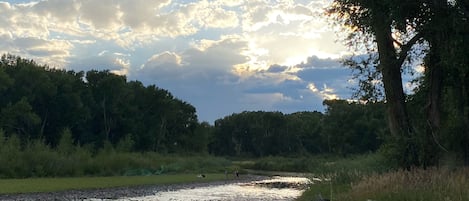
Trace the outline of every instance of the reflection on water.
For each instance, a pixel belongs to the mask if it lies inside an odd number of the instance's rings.
[[[162,192],[158,192],[152,196],[139,197],[120,199],[122,201],[144,200],[145,201],[208,201],[214,200],[227,201],[242,200],[251,201],[255,200],[278,201],[286,201],[293,200],[301,195],[305,188],[311,181],[307,178],[293,177],[275,177],[271,179],[246,183],[238,183],[187,189],[182,189],[174,191]]]

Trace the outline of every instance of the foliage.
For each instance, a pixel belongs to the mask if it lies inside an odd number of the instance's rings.
[[[284,155],[282,156],[328,153],[340,154],[344,155],[370,152],[378,149],[382,142],[381,138],[387,131],[382,103],[373,103],[363,104],[338,100],[323,101],[327,109],[325,114],[317,112],[300,112],[289,114],[283,114],[279,112],[245,112],[228,116],[215,122],[214,137],[210,145],[210,153],[232,156],[252,156],[259,157]]]
[[[54,148],[60,144],[65,146],[62,135],[67,134],[67,143],[86,145],[93,145],[95,149],[102,148],[106,140],[114,145],[120,144],[119,149],[139,151],[158,151],[163,153],[188,152],[206,152],[206,141],[197,141],[198,145],[193,144],[192,137],[203,134],[194,132],[198,126],[195,108],[191,105],[172,96],[170,92],[152,85],[146,86],[137,81],[127,82],[126,77],[114,74],[109,71],[98,71],[78,72],[53,69],[37,64],[33,61],[10,55],[3,55],[0,64],[0,127],[4,130],[7,137],[17,134],[23,144],[30,139],[41,139]]]
[[[15,135],[6,138],[2,131],[0,131],[0,165],[0,178],[18,178],[41,177],[66,177],[89,176],[111,176],[126,175],[126,172],[139,169],[148,171],[152,174],[183,173],[205,173],[222,172],[233,165],[228,160],[221,158],[209,156],[192,156],[162,155],[152,152],[138,153],[134,152],[116,151],[110,143],[93,154],[92,148],[81,147],[78,145],[73,145],[70,140],[70,133],[66,130],[57,148],[51,148],[45,144],[43,140],[31,140],[22,146],[18,137]]]
[[[327,139],[327,143],[330,153],[335,153],[343,155],[349,154],[364,153],[371,151],[376,151],[380,146],[382,142],[381,138],[387,135],[386,125],[384,113],[384,105],[380,103],[358,104],[348,102],[344,100],[327,100],[323,102],[327,107],[326,113],[323,119],[323,138]]]
[[[314,164],[310,170],[314,174],[313,179],[314,182],[307,191],[304,192],[301,197],[296,200],[316,200],[321,197],[330,199],[331,200],[342,200],[336,197],[350,191],[352,185],[355,184],[372,175],[378,175],[392,171],[393,171],[393,166],[387,162],[386,158],[380,153],[374,153],[372,154],[367,154],[350,156],[345,158],[334,156],[313,157],[309,163]]]
[[[359,84],[356,96],[365,100],[374,101],[381,96],[381,83],[385,93],[389,125],[391,136],[386,137],[386,148],[393,160],[408,169],[412,166],[421,166],[425,167],[438,164],[440,157],[449,153],[458,155],[469,165],[468,111],[468,105],[469,61],[467,56],[469,33],[467,17],[469,12],[467,1],[424,0],[416,1],[390,0],[377,1],[369,0],[334,0],[327,14],[332,17],[334,22],[342,27],[348,34],[346,41],[351,47],[365,49],[370,56],[366,59],[358,60],[354,58],[346,60],[345,64],[349,65],[354,71]],[[409,98],[404,95],[402,76],[408,66],[417,65],[421,65],[425,69],[415,95]]]

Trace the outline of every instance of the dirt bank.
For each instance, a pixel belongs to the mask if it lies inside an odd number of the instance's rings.
[[[232,183],[240,183],[260,180],[269,178],[265,176],[249,175],[243,175],[236,179],[231,179],[223,181],[209,182],[201,182],[181,184],[165,185],[148,185],[142,186],[122,187],[101,189],[79,190],[71,190],[59,192],[39,193],[33,193],[6,195],[0,195],[0,200],[5,201],[37,201],[62,200],[66,201],[95,200],[110,200],[127,197],[137,197],[153,195],[157,192],[166,191],[170,191],[187,188],[193,188],[227,184]]]

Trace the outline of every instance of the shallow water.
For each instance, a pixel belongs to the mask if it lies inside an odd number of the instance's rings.
[[[311,182],[309,179],[300,177],[275,177],[273,178],[259,181],[239,183],[235,183],[220,185],[203,187],[199,187],[188,189],[183,189],[172,191],[160,192],[156,192],[155,195],[140,197],[127,198],[119,199],[119,201],[134,201],[138,200],[147,201],[210,201],[214,200],[225,201],[252,201],[256,200],[275,201],[289,201],[293,200],[301,195],[307,185]]]

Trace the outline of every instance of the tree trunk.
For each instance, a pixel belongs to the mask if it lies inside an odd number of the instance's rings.
[[[387,104],[389,122],[391,133],[396,136],[402,135],[406,136],[410,136],[413,131],[410,125],[410,122],[405,104],[405,97],[403,89],[401,73],[401,67],[396,56],[396,51],[393,45],[393,41],[391,34],[390,26],[383,25],[376,28],[376,40],[378,47],[380,64],[379,68],[382,74]]]
[[[428,85],[427,103],[425,107],[426,115],[426,137],[424,145],[424,157],[423,155],[424,166],[428,166],[433,165],[437,162],[438,149],[445,151],[447,150],[440,141],[441,113],[441,106],[443,74],[443,66],[441,66],[441,60],[440,56],[438,52],[439,50],[436,46],[432,46],[431,52],[429,54],[429,59],[426,65],[426,77]]]
[[[418,165],[418,160],[417,153],[414,141],[413,131],[407,111],[406,107],[401,74],[401,64],[397,55],[397,52],[394,46],[394,41],[391,34],[391,21],[387,19],[385,12],[378,13],[373,19],[374,21],[374,29],[379,55],[379,59],[380,63],[378,68],[382,74],[385,92],[389,127],[393,137],[398,139],[399,146],[402,146],[401,154],[400,165],[406,168],[409,168],[414,165]]]

